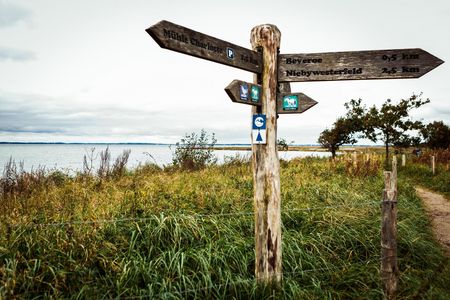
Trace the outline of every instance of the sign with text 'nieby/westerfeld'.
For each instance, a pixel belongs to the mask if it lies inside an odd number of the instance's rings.
[[[258,74],[262,73],[262,54],[222,40],[207,35],[181,26],[164,20],[146,29],[147,33],[157,42],[160,47],[212,61],[231,66]]]
[[[254,114],[252,120],[252,143],[255,144],[266,144],[266,115],[264,114]]]
[[[278,75],[279,82],[327,81],[332,80],[349,80],[382,79],[418,78],[445,62],[440,59],[421,49],[416,48],[412,49],[401,49],[385,50],[363,51],[296,54],[279,54]]]

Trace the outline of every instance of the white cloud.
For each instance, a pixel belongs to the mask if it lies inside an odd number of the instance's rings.
[[[0,1],[0,28],[13,26],[21,21],[28,19],[31,15],[30,11],[22,7],[7,1]]]
[[[29,51],[22,50],[10,48],[8,48],[0,46],[0,62],[5,61],[11,60],[12,61],[26,61],[35,59],[35,56],[33,52]]]

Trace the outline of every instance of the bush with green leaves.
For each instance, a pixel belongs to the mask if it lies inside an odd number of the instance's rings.
[[[215,164],[218,161],[213,152],[213,148],[217,141],[214,134],[209,135],[203,128],[199,134],[195,133],[187,134],[180,140],[182,141],[176,143],[176,148],[172,158],[173,165],[184,170],[197,170],[202,169],[209,165]]]

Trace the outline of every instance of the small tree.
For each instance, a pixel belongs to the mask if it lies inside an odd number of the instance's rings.
[[[403,153],[409,148],[409,147],[414,146],[416,147],[420,145],[421,141],[420,137],[416,136],[406,136],[404,135],[394,142],[393,141],[393,145],[394,147],[402,149]]]
[[[288,151],[289,147],[289,145],[288,145],[286,140],[283,138],[278,138],[277,141],[278,150],[281,151]]]
[[[206,131],[202,129],[199,135],[195,133],[187,134],[180,140],[182,141],[176,143],[176,148],[172,158],[173,165],[185,170],[196,170],[201,169],[209,165],[216,163],[217,159],[214,155],[213,148],[217,141],[213,132],[210,138]]]
[[[339,148],[341,146],[344,144],[353,144],[357,142],[352,133],[358,130],[357,129],[353,120],[342,118],[340,118],[335,121],[332,128],[324,130],[320,135],[318,139],[318,143],[324,148],[331,152],[333,160],[334,159]]]
[[[435,121],[429,124],[422,128],[421,134],[427,146],[433,149],[447,149],[450,145],[450,127],[443,123],[443,121]]]
[[[406,142],[415,140],[406,132],[413,130],[420,130],[423,126],[420,121],[412,121],[409,116],[409,113],[412,109],[417,108],[429,102],[429,99],[423,100],[420,97],[421,95],[413,95],[407,99],[403,99],[397,104],[392,103],[390,99],[386,100],[379,109],[374,106],[368,109],[362,104],[362,100],[352,100],[344,105],[348,109],[347,118],[356,120],[362,127],[362,136],[369,139],[374,142],[381,140],[385,146],[386,160],[389,161],[389,146],[397,144],[404,144]]]

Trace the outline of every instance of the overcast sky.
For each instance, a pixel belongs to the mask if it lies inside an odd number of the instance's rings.
[[[275,24],[282,32],[280,53],[305,53],[412,48],[421,48],[445,61],[450,60],[450,0],[388,0],[366,1],[357,0],[323,1],[300,0],[198,1],[64,0],[0,0],[0,141],[93,142],[177,142],[184,134],[202,129],[215,133],[219,143],[250,143],[251,120],[249,106],[231,102],[223,89],[234,79],[252,82],[253,74],[245,71],[160,48],[144,30],[161,20],[166,20],[250,49],[250,31],[254,26],[267,23]],[[428,122],[438,119],[450,124],[450,62],[447,62],[419,79],[343,81],[291,83],[292,92],[302,92],[317,101],[317,105],[303,114],[281,115],[278,124],[278,136],[297,143],[316,143],[319,133],[345,113],[344,103],[352,99],[362,98],[367,105],[379,105],[389,98],[395,101],[423,92],[423,98],[430,98],[432,102],[414,111],[415,118]]]

